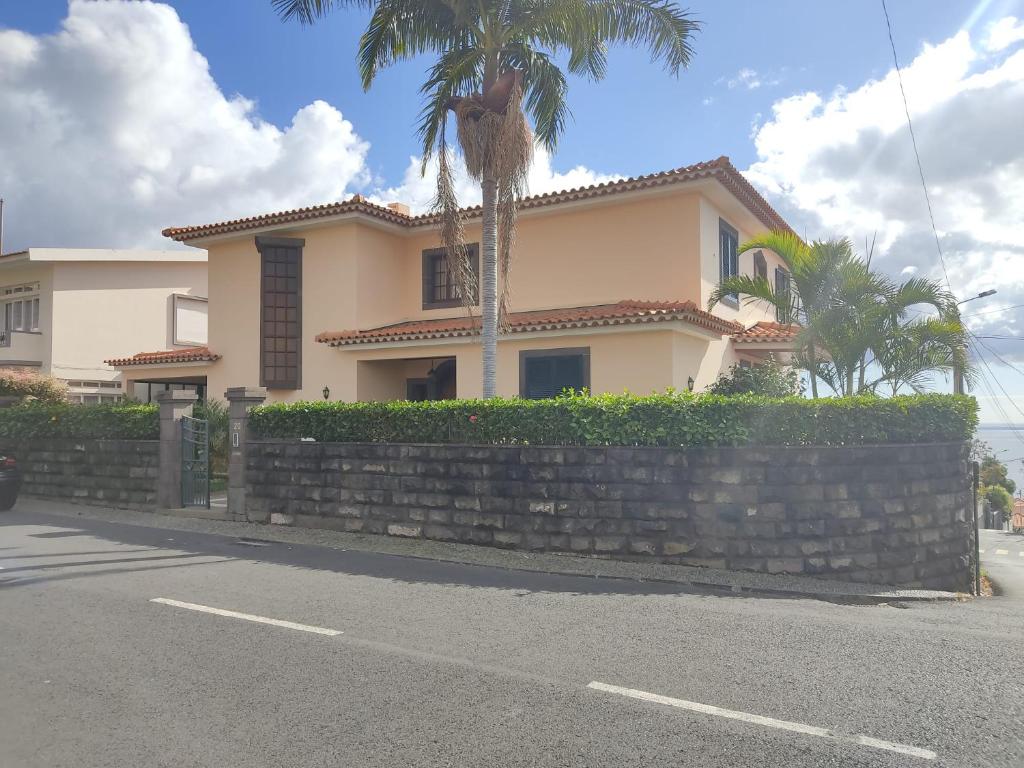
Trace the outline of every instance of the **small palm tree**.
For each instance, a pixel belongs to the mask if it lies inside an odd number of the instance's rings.
[[[745,301],[766,303],[774,308],[781,321],[800,324],[793,363],[809,371],[813,397],[818,397],[817,379],[823,380],[836,394],[847,395],[874,391],[887,384],[894,394],[903,386],[923,390],[930,373],[960,365],[966,369],[966,333],[957,314],[954,298],[934,281],[918,277],[899,284],[870,269],[870,264],[856,256],[849,239],[818,241],[807,244],[791,233],[773,233],[752,239],[741,246],[740,252],[758,248],[772,250],[782,259],[791,275],[791,290],[779,293],[763,278],[736,275],[725,279],[710,297],[710,308],[727,296],[742,295]],[[909,316],[915,306],[928,306],[938,311],[938,317],[914,318]]]
[[[691,42],[699,24],[669,0],[270,0],[281,17],[311,24],[335,8],[368,7],[374,12],[360,42],[359,66],[363,87],[369,89],[380,69],[425,53],[437,56],[421,89],[425,102],[418,131],[423,143],[423,170],[436,151],[439,157],[438,193],[434,208],[442,214],[442,240],[447,249],[449,266],[468,307],[477,293],[465,242],[446,139],[448,113],[455,115],[458,139],[469,173],[482,185],[482,301],[483,393],[486,398],[495,395],[498,319],[506,310],[517,204],[524,194],[534,141],[524,110],[532,117],[538,140],[553,151],[569,117],[566,76],[553,57],[565,53],[567,72],[599,81],[605,76],[607,45],[621,43],[643,46],[674,75],[688,64],[692,55]],[[498,295],[498,273],[502,275],[500,301]]]
[[[741,275],[726,277],[709,297],[709,310],[726,297],[743,296],[745,302],[763,302],[774,308],[780,322],[799,325],[801,330],[797,337],[793,363],[809,371],[812,396],[818,397],[818,379],[824,371],[821,334],[826,313],[835,309],[834,297],[839,290],[842,273],[853,271],[856,261],[851,243],[847,240],[815,241],[809,245],[791,231],[773,231],[744,242],[739,249],[739,253],[757,249],[771,250],[779,256],[790,276],[790,290],[778,292],[766,278]]]

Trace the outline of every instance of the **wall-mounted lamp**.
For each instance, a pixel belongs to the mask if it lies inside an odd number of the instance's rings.
[[[692,392],[694,390],[695,382],[693,377],[692,376],[688,378],[687,383],[687,389]]]
[[[327,400],[330,398],[330,391],[329,387],[325,385],[323,388],[322,393],[324,399]]]

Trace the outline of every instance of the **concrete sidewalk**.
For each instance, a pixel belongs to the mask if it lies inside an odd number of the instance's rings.
[[[533,553],[464,544],[317,529],[216,520],[219,510],[182,510],[181,514],[148,512],[73,504],[58,500],[24,497],[17,504],[17,511],[30,514],[34,512],[86,518],[146,527],[230,536],[249,540],[321,546],[339,550],[352,550],[472,565],[564,575],[648,582],[677,583],[707,591],[811,599],[860,604],[920,601],[955,601],[970,598],[966,594],[931,590],[911,590],[802,576],[765,574],[659,563],[636,562],[556,553]]]

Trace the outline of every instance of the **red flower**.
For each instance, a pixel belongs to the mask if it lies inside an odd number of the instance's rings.
[[[479,420],[477,415],[471,415],[470,414],[469,419],[471,423],[475,423]]]

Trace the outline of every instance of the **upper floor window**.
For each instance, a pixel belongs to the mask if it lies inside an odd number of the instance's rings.
[[[301,291],[303,239],[293,239],[256,237],[256,244],[261,256],[261,290],[260,379],[261,386],[280,389],[299,389],[301,385]]]
[[[791,279],[788,271],[779,267],[775,267],[775,284],[774,289],[776,296],[782,297],[786,297],[786,304],[791,291]],[[792,322],[792,318],[788,317],[778,306],[776,309],[776,318],[778,322]]]
[[[757,251],[754,255],[754,277],[767,280],[768,275],[768,271],[766,259],[762,251]]]
[[[39,330],[40,318],[40,312],[39,283],[12,286],[7,286],[2,289],[3,301],[3,315],[4,329],[12,331],[35,332]]]
[[[578,391],[590,388],[590,348],[564,348],[560,349],[520,351],[520,394],[522,398],[537,399],[556,397],[567,389]]]
[[[429,309],[461,306],[463,302],[459,286],[448,262],[446,249],[441,248],[426,250],[422,253],[423,309]],[[476,289],[472,298],[472,303],[476,303],[478,299],[479,261],[479,249],[477,244],[470,244],[467,248]]]
[[[738,261],[738,251],[739,239],[737,230],[720,218],[720,230],[719,234],[720,240],[720,276],[722,280],[739,274]],[[738,297],[733,294],[725,298],[727,303],[738,304]]]

